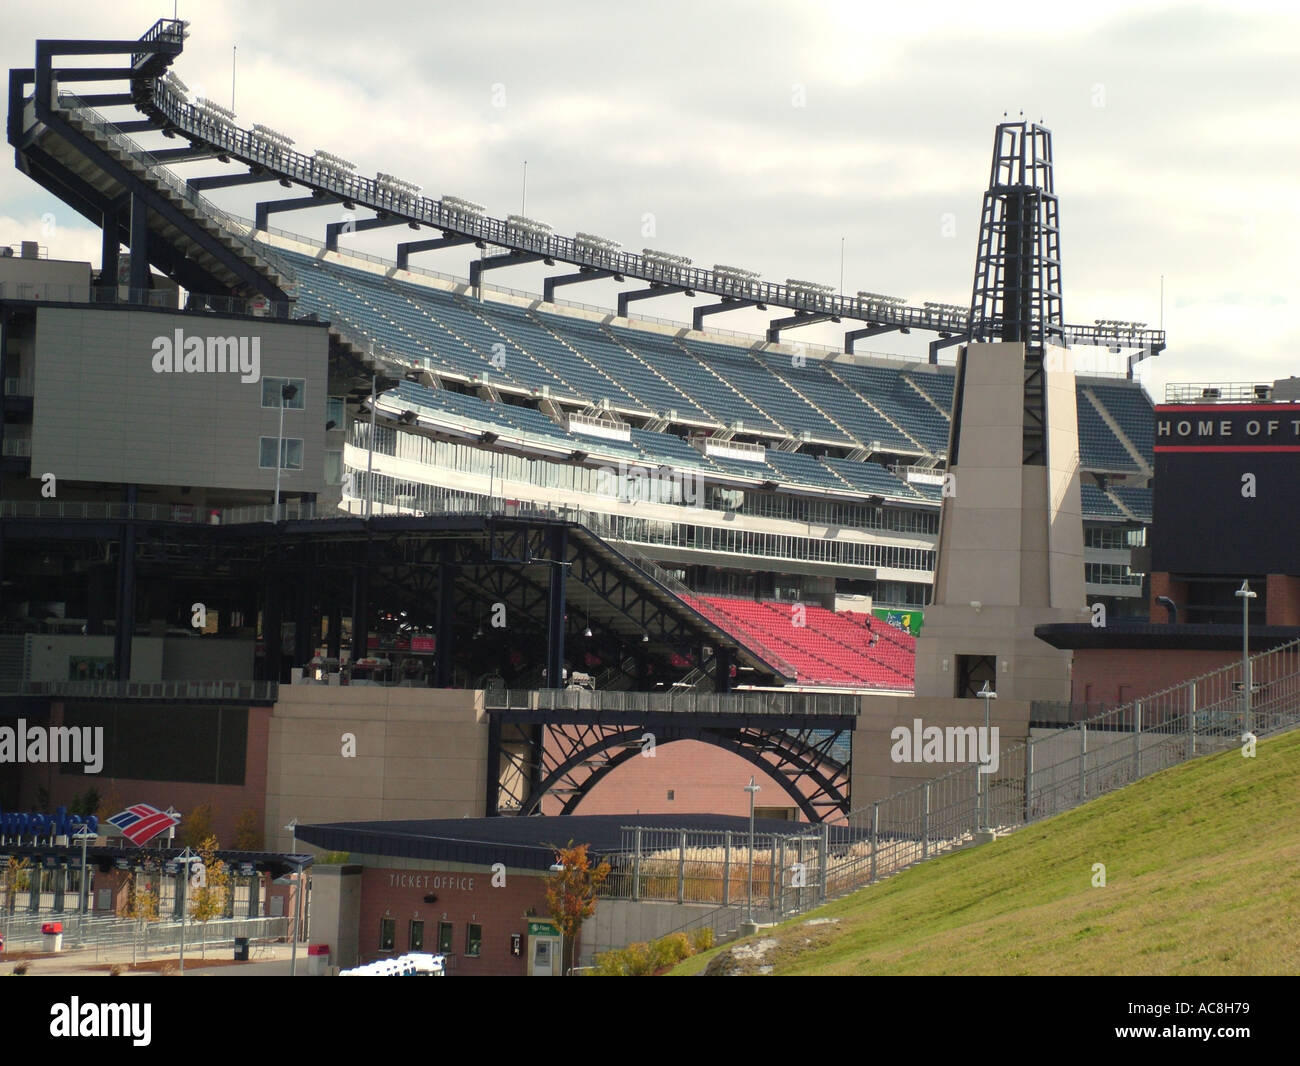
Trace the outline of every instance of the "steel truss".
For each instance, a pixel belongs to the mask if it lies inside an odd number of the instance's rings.
[[[620,715],[555,722],[556,712],[547,712],[547,720],[520,720],[520,716],[491,711],[488,796],[489,814],[539,815],[546,796],[562,799],[561,814],[571,814],[602,779],[630,760],[674,741],[695,740],[733,752],[776,780],[810,821],[818,822],[850,811],[850,764],[834,758],[833,747],[846,740],[851,744],[852,728],[815,728],[800,722],[797,715],[731,725],[681,720],[685,716],[660,713],[632,718]]]

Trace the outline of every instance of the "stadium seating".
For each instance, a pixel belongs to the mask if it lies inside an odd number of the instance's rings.
[[[882,631],[889,628],[863,616],[841,614],[813,604],[764,602],[721,596],[696,597],[708,617],[760,652],[767,648],[797,670],[800,684],[852,688],[911,689],[914,672],[914,640],[910,653],[899,639],[889,639]]]
[[[312,314],[433,372],[466,380],[481,379],[536,398],[544,389],[557,401],[583,406],[605,400],[630,418],[669,415],[678,424],[714,428],[741,422],[745,431],[777,437],[808,437],[845,450],[874,443],[899,455],[946,452],[955,379],[950,368],[893,367],[809,358],[798,363],[785,355],[687,337],[675,338],[645,329],[604,324],[568,314],[483,301],[295,253],[286,253],[299,273],[298,314]],[[1128,382],[1086,383],[1080,386],[1077,403],[1081,465],[1088,470],[1139,473],[1137,465],[1082,390],[1090,389],[1142,455],[1150,460],[1153,442],[1153,407],[1140,386]],[[782,453],[764,466],[690,456],[692,466],[823,488],[842,487],[920,502],[938,502],[938,487],[903,483],[881,467],[831,458],[818,465],[800,453]],[[612,449],[614,455],[677,455],[685,460],[678,437],[651,454],[642,441],[633,449]],[[1111,514],[1108,501],[1094,501],[1097,514]]]

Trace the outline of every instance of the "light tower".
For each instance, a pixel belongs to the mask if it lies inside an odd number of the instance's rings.
[[[1023,121],[1000,123],[995,134],[989,187],[984,194],[967,340],[959,351],[948,459],[949,475],[942,502],[933,598],[917,648],[916,696],[940,699],[973,699],[985,682],[998,693],[1003,715],[1019,713],[1009,701],[1069,700],[1069,656],[1033,636],[1037,624],[1079,621],[1085,604],[1075,377],[1061,354],[1064,341],[1058,208],[1053,181],[1051,132]]]

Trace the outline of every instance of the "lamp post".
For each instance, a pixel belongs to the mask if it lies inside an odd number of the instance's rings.
[[[752,774],[748,785],[744,786],[743,790],[749,793],[749,835],[748,858],[747,894],[747,922],[752,923],[752,888],[753,862],[755,841],[754,836],[754,814],[755,796],[762,788],[755,783]]]
[[[86,911],[87,892],[87,847],[89,840],[97,838],[97,834],[90,833],[83,825],[77,833],[73,835],[73,839],[81,841],[81,859],[79,905],[79,912],[83,926],[83,937]]]
[[[1243,585],[1233,594],[1241,599],[1243,607],[1243,643],[1242,666],[1243,718],[1244,732],[1253,733],[1251,699],[1251,667],[1249,658],[1248,619],[1249,601],[1256,598],[1258,594],[1249,587],[1248,580],[1243,580]]]
[[[290,976],[294,976],[296,972],[296,950],[298,938],[298,926],[301,898],[301,866],[299,865],[296,870],[295,881],[295,892],[293,928],[291,942],[291,961]],[[298,819],[295,817],[283,828],[291,832],[291,854],[296,854],[296,827],[299,823]]]
[[[981,690],[977,694],[984,702],[984,734],[986,745],[988,741],[990,726],[990,713],[989,700],[997,698],[996,692],[990,689],[988,680],[986,679]],[[988,787],[984,780],[985,776],[977,767],[977,783],[982,796],[982,821],[981,830],[989,831],[988,798]]]
[[[276,470],[275,505],[275,522],[280,521],[280,497],[281,473],[284,463],[283,447],[284,413],[286,402],[294,398],[298,391],[297,386],[286,383],[280,387],[280,396],[279,431]]]
[[[193,852],[190,848],[186,847],[176,860],[181,870],[181,877],[178,887],[181,899],[181,918],[179,971],[183,976],[185,960],[185,935],[187,924],[187,916],[188,906],[187,893],[190,877],[190,865],[195,862],[202,862],[201,857]]]

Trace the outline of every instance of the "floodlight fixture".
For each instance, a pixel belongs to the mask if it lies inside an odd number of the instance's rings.
[[[168,88],[184,97],[188,94],[189,88],[174,72],[169,70],[163,81]]]
[[[356,170],[356,164],[323,149],[317,149],[314,154],[313,161],[316,166],[320,168],[342,172]]]
[[[484,214],[485,210],[484,206],[475,202],[450,195],[443,195],[440,202],[444,209],[464,214],[480,216]]]
[[[376,176],[376,184],[383,189],[398,196],[418,196],[422,190],[421,186],[389,174],[380,172]]]
[[[283,133],[267,126],[260,124],[255,124],[252,131],[263,140],[276,145],[285,147],[293,145],[294,140]]]
[[[522,215],[512,214],[507,217],[507,230],[511,229],[525,233],[529,235],[543,238],[551,236],[552,228],[550,224]]]
[[[786,288],[792,291],[806,293],[812,295],[832,295],[836,290],[836,286],[798,279],[788,278],[786,282]]]
[[[577,247],[596,251],[613,252],[619,250],[623,246],[618,242],[589,233],[577,232],[574,243]]]
[[[901,306],[906,304],[906,299],[872,292],[862,291],[858,291],[857,295],[859,299],[872,304],[888,304]]]
[[[715,264],[713,268],[714,275],[720,279],[736,281],[745,283],[759,280],[761,276],[759,272],[722,264]]]
[[[686,267],[692,265],[692,260],[688,257],[645,247],[642,252],[643,259],[650,265],[673,267]]]

